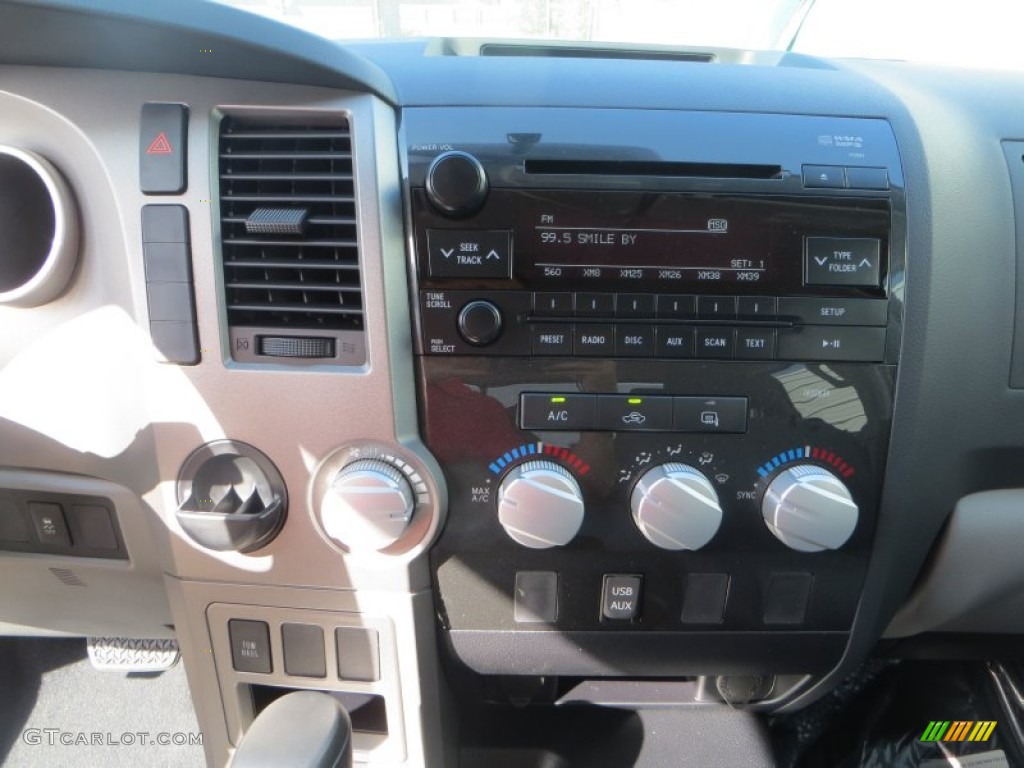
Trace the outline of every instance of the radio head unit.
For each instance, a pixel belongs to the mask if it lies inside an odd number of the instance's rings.
[[[449,502],[447,523],[430,556],[439,620],[451,653],[478,673],[523,675],[674,676],[701,674],[813,675],[828,671],[843,654],[870,556],[888,446],[900,338],[906,234],[903,178],[892,130],[881,120],[782,115],[652,112],[639,121],[629,110],[421,109],[404,111],[421,432],[445,472]]]

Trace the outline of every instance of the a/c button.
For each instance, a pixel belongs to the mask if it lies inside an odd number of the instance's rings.
[[[596,421],[596,396],[585,394],[558,394],[522,393],[520,401],[520,428],[531,430],[594,430]]]

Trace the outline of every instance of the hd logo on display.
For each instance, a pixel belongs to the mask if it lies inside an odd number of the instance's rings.
[[[930,721],[919,740],[923,742],[983,742],[990,739],[997,723],[993,721]]]

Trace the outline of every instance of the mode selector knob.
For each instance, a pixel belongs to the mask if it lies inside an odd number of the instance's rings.
[[[765,492],[762,502],[762,515],[768,527],[775,536],[790,548],[803,552],[813,552],[838,549],[850,538],[858,522],[859,510],[845,484],[831,472],[815,465],[797,464],[785,469],[772,479]]]
[[[530,461],[516,467],[502,480],[498,494],[499,521],[510,537],[523,546],[536,549],[541,549],[564,545],[570,542],[579,530],[584,516],[584,504],[581,490],[574,477],[568,471],[556,464],[544,461]]]
[[[631,495],[631,505],[634,521],[641,532],[652,544],[666,550],[697,550],[706,545],[718,531],[722,520],[722,511],[717,494],[710,480],[698,470],[688,465],[673,462],[654,467],[641,476]]]
[[[471,154],[459,151],[447,151],[437,156],[428,167],[425,182],[426,193],[430,202],[440,213],[453,218],[463,218],[473,215],[481,208],[487,197],[489,185],[486,172],[479,160]]]
[[[321,503],[321,518],[325,532],[334,540],[353,550],[382,550],[395,543],[406,530],[415,507],[415,499],[413,491],[401,470],[386,461],[378,459],[360,459],[339,470]]]
[[[485,346],[494,342],[501,335],[503,324],[502,315],[498,307],[490,301],[482,300],[475,300],[468,303],[460,310],[457,321],[459,333],[466,342],[475,346]]]

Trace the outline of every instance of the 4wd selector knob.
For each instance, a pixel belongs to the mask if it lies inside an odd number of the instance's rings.
[[[516,467],[508,473],[501,483],[498,494],[499,521],[510,537],[523,546],[536,549],[565,545],[576,535],[583,521],[584,505],[581,490],[572,474],[555,463],[543,461],[530,461]]]
[[[334,540],[353,550],[382,550],[396,542],[406,530],[415,507],[415,499],[413,491],[400,469],[381,459],[361,459],[351,463],[338,472],[321,504],[321,518],[325,532]]]
[[[706,545],[719,529],[722,518],[722,510],[714,487],[705,475],[693,467],[680,463],[667,463],[648,470],[637,483],[631,495],[631,505],[634,521],[643,535],[654,545],[666,550],[696,550]]]
[[[762,499],[762,515],[768,527],[777,538],[792,549],[804,552],[814,552],[839,548],[850,538],[858,522],[859,510],[848,489],[839,478],[824,468],[808,464],[796,464],[785,469],[772,479]]]
[[[478,211],[486,199],[489,187],[486,172],[479,160],[472,155],[459,151],[447,151],[437,156],[430,165],[426,173],[425,186],[427,196],[431,204],[441,213],[454,218],[461,218],[470,216]]]

